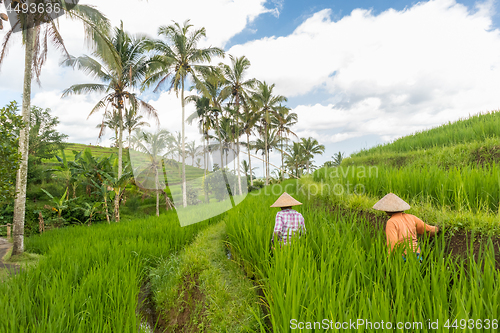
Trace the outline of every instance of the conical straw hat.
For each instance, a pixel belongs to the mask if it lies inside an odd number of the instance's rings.
[[[374,209],[387,212],[398,212],[407,210],[411,208],[410,205],[396,195],[392,193],[389,193],[386,195],[373,206],[373,210]]]
[[[302,203],[301,203],[289,195],[288,193],[284,192],[276,201],[273,205],[269,206],[272,207],[287,207],[291,206],[302,205]]]

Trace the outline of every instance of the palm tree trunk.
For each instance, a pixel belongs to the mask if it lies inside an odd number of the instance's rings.
[[[265,181],[265,185],[267,185],[269,184],[268,163],[268,158],[267,141],[267,122],[265,122],[264,134],[265,136],[265,175],[266,179]]]
[[[184,79],[182,79],[181,84],[181,94],[182,116],[182,142],[181,146],[182,154],[182,191],[183,203],[183,207],[187,207],[187,195],[186,184],[185,161],[185,112],[184,89]]]
[[[284,170],[283,151],[283,138],[280,132],[281,148],[281,169]],[[282,177],[282,180],[284,180],[284,172],[281,173]]]
[[[159,216],[159,186],[158,173],[158,169],[156,165],[155,170],[155,178],[156,196],[156,216],[160,217]]]
[[[249,133],[247,133],[247,149],[249,162],[250,178],[251,186],[253,186],[252,168],[251,163],[250,145],[249,142]]]
[[[115,191],[115,206],[114,208],[115,222],[119,222],[120,218],[119,210],[120,194],[119,196],[120,190],[117,194]]]
[[[208,163],[207,161],[207,157],[206,150],[205,140],[203,140],[203,146],[204,164],[204,181],[206,180]],[[205,200],[206,203],[209,203],[208,193],[205,188],[205,184],[203,184],[203,188],[204,192]],[[206,139],[208,140],[208,136]],[[208,146],[208,142],[207,143]]]
[[[28,169],[29,136],[31,92],[32,72],[34,48],[35,32],[33,25],[33,15],[28,15],[28,28],[26,32],[25,64],[22,115],[25,127],[20,130],[19,139],[19,151],[21,154],[21,161],[16,178],[16,196],[14,205],[13,228],[13,238],[14,242],[12,252],[12,256],[24,253],[24,228],[25,220],[26,198],[27,177]]]
[[[105,211],[106,215],[107,223],[110,224],[110,220],[109,215],[107,202],[106,193],[104,196]]]
[[[240,165],[239,150],[240,152],[239,145],[239,94],[237,94],[236,97],[236,142],[237,148],[236,146],[237,162],[238,183],[239,191],[239,195],[242,195],[241,175],[240,170]]]
[[[124,100],[120,99],[118,108],[119,116],[119,122],[118,145],[118,179],[120,179],[122,175],[123,159],[123,126],[122,109],[123,101]],[[120,190],[119,188],[118,193],[115,197],[115,223],[120,221],[119,209],[120,201]]]
[[[220,149],[221,161],[220,169],[223,170],[223,164],[224,166],[223,157],[223,148],[222,141],[220,133],[219,122],[218,124],[218,119],[215,120],[217,120],[217,124],[216,125],[218,137],[220,145]]]

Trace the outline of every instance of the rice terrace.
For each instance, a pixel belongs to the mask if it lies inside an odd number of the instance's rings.
[[[500,317],[500,112],[498,108],[500,85],[500,21],[494,13],[498,4],[449,0],[375,2],[367,8],[365,2],[245,0],[124,1],[0,0],[0,255],[0,333],[50,332],[61,333],[141,332],[498,332]]]

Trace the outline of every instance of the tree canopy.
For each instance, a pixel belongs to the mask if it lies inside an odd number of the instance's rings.
[[[6,106],[0,109],[0,202],[14,197],[15,191],[15,182],[16,174],[20,161],[20,156],[18,150],[18,131],[23,125],[22,116],[18,115],[19,109],[18,105],[16,101],[12,101]]]

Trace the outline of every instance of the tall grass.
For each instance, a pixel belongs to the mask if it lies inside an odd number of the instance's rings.
[[[374,153],[391,152],[405,152],[420,149],[426,149],[436,147],[452,146],[458,144],[484,140],[488,138],[496,138],[500,137],[500,111],[492,111],[487,113],[474,115],[469,118],[446,124],[429,130],[418,132],[412,135],[406,136],[388,144],[378,146],[358,152],[352,156],[366,156]]]
[[[387,151],[381,152],[375,151],[368,154],[361,155],[357,154],[344,159],[342,164],[343,166],[354,165],[384,165],[394,167],[402,167],[410,164],[416,167],[425,167],[431,165],[439,166],[444,169],[448,169],[453,167],[476,166],[480,166],[500,161],[500,143],[498,138],[490,138],[483,141],[476,141],[445,147],[439,147],[401,152]]]
[[[147,267],[155,266],[158,261],[179,250],[194,238],[198,231],[207,226],[208,221],[183,228],[179,226],[175,213],[171,212],[158,218],[141,219],[109,225],[97,225],[90,227],[74,227],[51,231],[39,236],[28,238],[26,245],[27,251],[44,254],[36,268],[25,270],[0,286],[0,332],[18,333],[25,332],[137,332],[139,327],[136,312],[139,289]]]
[[[308,234],[289,245],[270,252],[269,246],[276,210],[267,207],[278,197],[261,192],[260,196],[252,196],[227,215],[226,222],[229,240],[240,261],[255,273],[262,284],[273,332],[289,332],[303,323],[303,332],[313,332],[326,331],[325,325],[361,320],[365,323],[347,331],[371,332],[376,330],[365,322],[390,322],[395,331],[428,331],[429,322],[439,321],[439,328],[435,332],[450,332],[444,325],[448,319],[450,326],[455,319],[491,319],[496,319],[500,313],[500,272],[495,271],[491,244],[483,244],[486,253],[476,263],[471,259],[465,263],[453,258],[445,252],[445,240],[443,236],[433,240],[426,239],[420,240],[425,261],[420,265],[414,256],[408,256],[406,264],[401,258],[402,252],[387,256],[384,231],[372,229],[367,221],[355,213],[342,214],[329,211],[328,207],[307,200],[299,194],[294,195],[305,204],[297,209],[304,215]],[[422,328],[395,330],[397,322],[421,324]],[[491,328],[483,331],[496,331]],[[463,332],[472,330],[458,329]]]
[[[370,169],[364,166],[345,166],[338,168],[324,168],[316,171],[313,177],[315,181],[328,184],[333,194],[350,191],[352,194],[356,188],[357,194],[367,194],[380,198],[391,191],[406,200],[413,200],[430,201],[437,206],[447,206],[455,210],[468,210],[473,212],[486,211],[497,213],[499,209],[500,195],[500,166],[494,163],[481,168],[467,166],[459,168],[452,168],[445,170],[434,165],[422,166],[407,165],[401,168],[394,168],[386,166],[375,166]]]

